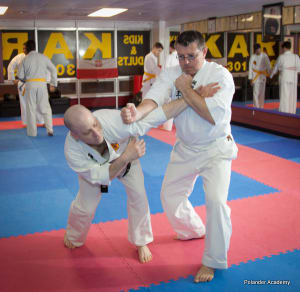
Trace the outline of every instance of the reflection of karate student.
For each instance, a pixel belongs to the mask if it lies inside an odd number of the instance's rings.
[[[24,59],[19,69],[18,74],[18,78],[25,81],[25,96],[26,102],[27,124],[27,136],[37,136],[36,117],[37,108],[42,113],[44,120],[46,129],[49,136],[53,136],[52,111],[50,106],[47,85],[47,79],[48,71],[50,71],[51,77],[50,86],[49,91],[54,92],[57,85],[57,73],[56,68],[48,57],[35,51],[35,41],[30,40],[25,43],[27,53],[28,53]]]
[[[232,136],[230,124],[231,116],[231,104],[235,88],[232,75],[224,67],[213,62],[207,62],[205,58],[207,50],[203,36],[198,31],[185,31],[180,34],[177,40],[176,46],[180,67],[173,67],[162,72],[138,108],[129,112],[127,108],[122,109],[122,116],[125,124],[146,115],[158,105],[163,103],[167,92],[172,89],[172,99],[183,97],[189,107],[175,118],[177,140],[173,148],[162,186],[161,197],[163,208],[173,228],[177,234],[177,239],[186,240],[205,237],[205,248],[201,266],[195,277],[195,282],[211,281],[214,276],[214,269],[227,269],[227,252],[229,248],[231,233],[230,209],[227,204],[227,199],[231,173],[231,162],[237,155],[237,148]],[[206,227],[188,199],[193,190],[195,182],[199,176],[203,176],[203,184],[205,195],[207,216],[206,217]],[[200,94],[194,89],[213,82],[217,82],[221,88],[212,98],[206,98],[200,90]]]
[[[297,92],[298,76],[298,72],[300,72],[300,63],[298,55],[294,54],[290,51],[291,47],[291,44],[288,40],[281,45],[283,52],[278,58],[276,62],[270,77],[272,78],[279,70],[279,92],[280,102],[279,111],[289,113],[295,114],[297,107]]]
[[[279,27],[280,29],[279,20],[277,17],[280,15],[278,14],[277,14],[275,9],[271,8],[270,11],[270,15],[268,15],[268,17],[265,22],[265,32],[263,32],[267,35],[278,35],[279,33]]]
[[[163,50],[163,46],[160,42],[156,42],[153,47],[151,52],[145,56],[144,65],[144,72],[142,86],[142,90],[141,88],[142,94],[142,98],[145,98],[144,97],[149,90],[151,86],[154,82],[156,78],[160,73],[161,71],[161,67],[159,63],[159,57],[161,53]]]
[[[128,240],[137,246],[140,262],[147,262],[151,260],[152,256],[147,244],[153,241],[153,237],[150,219],[150,213],[144,185],[144,178],[138,158],[145,154],[145,144],[143,140],[137,141],[135,138],[129,141],[129,136],[143,135],[152,127],[160,124],[181,112],[186,106],[184,100],[177,100],[154,111],[141,121],[128,125],[123,124],[119,110],[99,110],[92,113],[82,105],[74,105],[67,110],[64,116],[65,125],[71,130],[66,137],[65,148],[65,156],[70,167],[78,174],[79,184],[79,191],[71,206],[64,242],[69,249],[84,245],[97,206],[100,201],[104,186],[110,185],[112,179],[117,178],[124,184],[128,198],[127,208],[128,212]]]
[[[170,42],[169,53],[166,59],[165,65],[165,69],[172,67],[179,66],[179,63],[176,49],[175,48],[175,42],[174,40]],[[171,119],[167,121],[162,125],[162,129],[169,131],[171,131],[173,126],[173,119]],[[170,94],[166,96],[165,104],[171,101],[171,91]]]
[[[27,46],[23,45],[23,53],[19,54],[13,58],[9,64],[7,69],[8,75],[8,80],[13,80],[15,84],[17,84],[18,91],[20,104],[21,116],[22,123],[25,125],[27,124],[26,106],[26,102],[24,94],[24,84],[23,82],[19,80],[15,80],[15,70],[19,70],[18,69],[23,60],[27,54],[26,47]],[[36,120],[38,124],[42,124],[44,123],[43,118],[40,112],[38,111],[37,110],[36,116]]]
[[[251,57],[249,63],[249,78],[253,87],[253,103],[254,107],[263,108],[265,99],[265,93],[266,79],[270,72],[270,62],[268,56],[263,52],[261,52],[261,47],[259,44],[255,44],[254,49],[255,53]]]

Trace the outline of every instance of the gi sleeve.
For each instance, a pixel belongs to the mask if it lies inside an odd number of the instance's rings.
[[[50,85],[54,86],[55,88],[57,85],[57,72],[56,68],[50,59],[46,57],[47,61],[47,68],[50,73]]]
[[[235,92],[235,87],[233,79],[231,74],[224,68],[220,68],[218,73],[221,73],[219,78],[216,78],[216,82],[218,82],[221,89],[211,98],[204,98],[209,111],[212,116],[214,120],[216,125],[223,123],[230,115],[227,114],[231,111],[231,104],[234,92]]]
[[[101,165],[97,162],[91,157],[89,157],[89,153],[83,149],[80,144],[76,145],[77,141],[72,141],[73,137],[67,136],[65,144],[65,156],[69,167],[82,177],[92,184],[106,185],[110,185],[109,172],[110,163],[108,162]]]

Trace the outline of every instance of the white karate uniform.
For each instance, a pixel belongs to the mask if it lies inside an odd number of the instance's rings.
[[[271,69],[270,65],[270,61],[266,53],[261,52],[259,55],[253,54],[250,59],[249,64],[249,79],[254,81],[253,88],[253,103],[254,107],[260,108],[264,108],[266,80],[268,74],[269,76]]]
[[[158,58],[151,52],[145,56],[144,63],[144,72],[142,84],[142,90],[141,88],[142,94],[142,98],[144,98],[147,92],[148,92],[152,85],[155,81],[157,76],[160,74],[161,70],[159,66],[158,65]],[[151,76],[147,75],[147,73],[152,75]]]
[[[166,118],[161,108],[158,109],[149,114],[146,118],[130,125],[124,124],[121,118],[119,110],[110,110],[108,109],[98,110],[93,113],[100,123],[103,129],[103,135],[109,150],[109,158],[103,157],[93,148],[79,140],[76,140],[68,133],[65,144],[65,155],[69,166],[78,174],[79,184],[79,191],[75,199],[71,205],[67,228],[67,238],[76,246],[80,246],[84,244],[97,207],[101,197],[100,185],[110,185],[109,170],[111,162],[119,157],[124,151],[127,146],[128,142],[130,136],[143,135],[152,127],[164,122]],[[128,173],[123,177],[121,175],[117,178],[124,184],[128,198],[127,202],[128,218],[128,237],[129,241],[137,246],[143,246],[154,240],[153,239],[150,217],[150,213],[144,185],[144,176],[138,159],[131,163],[131,167]],[[119,149],[115,151],[110,144],[119,143]]]
[[[278,57],[272,72],[271,75],[271,79],[279,70],[279,90],[280,104],[279,111],[288,113],[295,114],[297,109],[297,92],[298,76],[298,72],[300,72],[300,61],[298,55],[294,54],[290,51],[286,51]]]
[[[202,261],[204,265],[214,268],[227,268],[227,253],[230,241],[231,231],[230,209],[227,205],[228,190],[230,181],[231,169],[231,161],[237,157],[237,148],[232,136],[230,124],[231,114],[231,103],[235,88],[232,76],[227,69],[213,62],[204,62],[202,67],[193,78],[193,84],[194,88],[214,82],[218,82],[221,88],[212,98],[205,98],[206,104],[215,122],[215,126],[202,118],[190,107],[174,118],[176,129],[177,140],[173,148],[161,191],[162,204],[168,218],[178,237],[184,240],[202,237],[205,233],[205,249]],[[159,105],[163,103],[166,90],[173,89],[172,99],[176,99],[182,95],[174,86],[176,80],[182,73],[180,66],[165,70],[159,77],[148,93],[146,98],[155,100]],[[188,199],[193,190],[194,185],[198,176],[202,176],[205,195],[207,215],[206,228]]]
[[[172,53],[167,56],[165,65],[165,69],[173,67],[179,66],[179,62],[177,54],[177,51],[173,51]],[[173,118],[167,121],[162,125],[162,129],[169,131],[171,131],[173,127]],[[171,101],[171,96],[172,92],[170,90],[170,94],[166,96],[165,104]]]
[[[7,70],[8,76],[8,80],[15,80],[15,75],[14,73],[17,68],[17,71],[25,56],[24,52],[20,54],[16,55],[11,61],[8,66]],[[23,96],[24,83],[20,81],[19,81],[17,85],[19,97],[21,114],[21,119],[24,125],[28,124],[27,123],[26,108],[26,102],[24,94]],[[38,111],[37,111],[36,115],[36,119],[38,124],[43,124],[44,122],[42,114]]]
[[[57,87],[57,73],[56,68],[48,57],[35,51],[31,51],[24,59],[19,69],[18,76],[21,79],[26,81],[25,86],[26,111],[27,113],[27,136],[37,136],[36,115],[37,109],[42,113],[44,120],[46,129],[48,133],[53,132],[52,113],[51,107],[49,101],[47,86],[47,81],[48,71],[50,72],[51,78],[50,85]],[[36,81],[40,79],[44,81]]]

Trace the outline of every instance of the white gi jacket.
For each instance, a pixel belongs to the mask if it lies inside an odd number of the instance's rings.
[[[165,64],[165,68],[167,68],[174,67],[179,65],[179,59],[178,61],[177,51],[173,51],[172,53],[167,55]]]
[[[18,70],[19,67],[25,57],[25,54],[23,53],[19,53],[21,54],[16,55],[10,62],[7,69],[8,80],[15,80],[15,75],[14,73],[16,68]]]
[[[76,140],[68,133],[65,144],[65,155],[69,166],[79,175],[83,177],[92,184],[98,184],[109,185],[111,182],[109,178],[109,170],[110,162],[119,157],[124,151],[127,145],[130,136],[143,135],[151,128],[160,124],[166,120],[166,118],[162,108],[158,108],[146,117],[138,122],[130,124],[124,124],[121,118],[119,110],[105,109],[95,111],[93,114],[99,121],[103,129],[104,138],[107,143],[109,150],[109,157],[108,161],[104,158],[94,149],[85,143],[79,140]],[[119,148],[116,152],[110,144],[115,144],[119,144]]]
[[[295,114],[297,107],[297,92],[298,76],[298,72],[300,72],[300,61],[298,55],[294,54],[290,51],[286,51],[278,57],[270,77],[272,78],[279,70],[279,90],[280,104],[279,111],[289,113]]]
[[[189,107],[175,118],[174,119],[176,127],[176,135],[181,141],[187,145],[201,145],[209,143],[218,138],[231,134],[230,122],[231,118],[231,104],[235,88],[232,76],[229,71],[222,66],[212,62],[205,61],[202,67],[193,78],[193,87],[196,88],[202,85],[206,85],[214,82],[218,82],[221,89],[211,98],[205,98],[206,104],[215,122],[214,126],[199,116],[193,109]],[[169,68],[162,72],[151,89],[147,94],[145,98],[152,99],[159,105],[164,104],[165,96],[170,89],[172,90],[172,99],[176,99],[181,96],[180,92],[175,89],[175,81],[182,73],[180,66]]]
[[[151,52],[145,56],[144,65],[144,72],[142,85],[142,89],[141,89],[143,96],[144,97],[149,90],[159,74],[160,74],[161,70],[159,66],[158,65],[158,58]]]

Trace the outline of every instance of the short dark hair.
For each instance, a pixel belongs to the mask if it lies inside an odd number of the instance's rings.
[[[180,34],[177,39],[176,43],[185,47],[189,46],[191,43],[196,42],[199,49],[203,49],[205,46],[205,41],[203,36],[200,32],[192,30],[188,30],[190,31],[185,31]]]
[[[173,39],[170,43],[170,47],[174,49],[175,49],[175,45],[176,41],[174,40]]]
[[[256,50],[261,48],[260,44],[255,44],[254,47],[254,51],[256,51]]]
[[[163,45],[159,42],[156,42],[153,46],[153,48],[163,49],[162,50],[164,49]]]
[[[35,42],[33,40],[29,40],[25,42],[24,45],[28,54],[30,52],[34,50],[35,50],[36,46],[35,47]]]
[[[287,41],[283,42],[283,43],[281,47],[284,48],[291,49],[291,42],[290,41]]]

